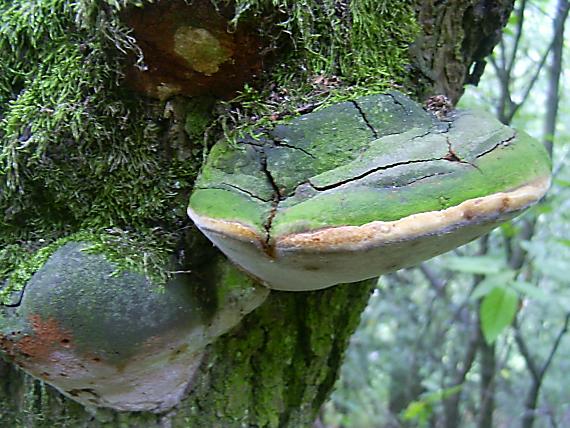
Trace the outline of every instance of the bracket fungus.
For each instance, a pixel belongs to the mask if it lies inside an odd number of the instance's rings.
[[[231,260],[272,289],[294,291],[315,290],[346,282],[354,282],[410,266],[464,244],[488,232],[501,223],[512,218],[543,197],[550,184],[550,161],[542,145],[524,133],[505,126],[486,113],[457,111],[440,121],[399,92],[362,97],[353,102],[342,102],[277,125],[272,129],[260,129],[234,143],[223,140],[214,146],[195,186],[188,209],[189,216],[207,237]]]
[[[263,302],[269,291],[255,284],[224,260],[216,269],[217,288],[199,283],[188,275],[178,275],[162,289],[153,284],[143,275],[130,271],[121,272],[101,254],[91,254],[85,251],[90,245],[85,242],[69,242],[59,248],[26,284],[18,305],[3,308],[0,317],[0,350],[25,371],[53,386],[70,398],[87,406],[107,407],[124,411],[164,411],[177,404],[192,383],[193,376],[203,357],[206,345],[238,323],[242,317]]]

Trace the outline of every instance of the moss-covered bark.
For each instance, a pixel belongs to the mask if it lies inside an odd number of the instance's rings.
[[[491,49],[513,3],[472,0],[457,2],[375,0],[225,0],[193,2],[215,26],[208,35],[199,32],[203,45],[214,49],[198,57],[185,37],[196,32],[195,26],[176,34],[180,43],[172,51],[191,56],[190,66],[201,73],[199,84],[203,87],[235,75],[226,61],[246,39],[255,45],[256,61],[245,62],[252,71],[243,90],[186,92],[170,62],[168,85],[146,90],[154,77],[127,88],[124,78],[146,68],[144,50],[131,36],[125,22],[135,26],[130,8],[144,14],[146,2],[133,1],[0,0],[0,210],[0,284],[20,289],[46,257],[36,253],[53,242],[52,251],[76,233],[97,237],[101,250],[120,265],[160,279],[172,269],[191,270],[197,275],[210,275],[211,245],[197,236],[185,214],[188,195],[208,148],[217,139],[272,123],[288,115],[308,111],[325,104],[395,87],[420,98],[443,93],[456,101],[466,80],[475,80],[479,69],[471,67]],[[3,426],[150,426],[260,426],[308,426],[334,384],[343,353],[373,285],[368,283],[338,286],[325,291],[295,294],[272,292],[268,300],[237,327],[210,346],[193,388],[181,405],[164,415],[85,409],[5,362],[0,363],[0,421]],[[239,39],[215,39],[221,22]],[[154,40],[137,31],[137,40]]]

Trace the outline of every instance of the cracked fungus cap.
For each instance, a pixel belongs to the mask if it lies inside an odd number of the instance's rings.
[[[550,184],[550,162],[544,147],[526,134],[506,127],[488,114],[480,112],[456,112],[441,122],[400,93],[391,93],[364,97],[352,102],[345,102],[295,118],[270,130],[261,130],[235,144],[221,142],[214,146],[190,199],[189,215],[206,236],[234,262],[273,289],[294,291],[315,290],[341,283],[354,282],[410,266],[464,244],[517,215],[544,195]]]

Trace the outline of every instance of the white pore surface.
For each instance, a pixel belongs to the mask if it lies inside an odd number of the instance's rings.
[[[203,217],[189,209],[189,215],[206,236],[233,261],[272,289],[291,291],[303,291],[321,289],[340,283],[355,282],[414,265],[464,244],[488,232],[501,223],[513,217],[542,197],[550,185],[548,177],[510,191],[468,200],[444,210],[419,213],[391,222],[376,221],[359,226],[347,226],[328,228],[312,232],[292,234],[274,237],[274,248],[269,251],[264,250],[261,237],[252,229],[242,224]]]

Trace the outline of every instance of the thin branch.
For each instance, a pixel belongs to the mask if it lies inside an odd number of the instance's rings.
[[[535,382],[540,382],[540,371],[536,365],[535,361],[529,350],[525,340],[522,335],[518,321],[516,319],[513,323],[513,327],[515,335],[515,340],[520,352],[524,359],[528,369],[532,376]]]
[[[534,87],[547,60],[553,45],[553,42],[551,42],[548,47],[543,54],[533,75],[526,88],[523,93],[523,95],[520,102],[514,103],[512,108],[509,113],[509,117],[512,121],[512,119],[521,106],[525,103]]]
[[[506,48],[503,37],[501,37],[501,39],[499,43],[501,62],[501,67],[502,73],[506,75],[507,65],[506,52]]]
[[[490,55],[489,57],[489,61],[493,67],[497,76],[500,80],[501,78],[501,76],[502,70],[499,65],[494,55]]]
[[[541,369],[540,370],[540,375],[542,379],[549,367],[552,362],[553,358],[555,355],[564,336],[568,331],[570,322],[570,312],[568,312],[565,317],[565,322],[564,320],[563,328],[560,330],[548,356]]]
[[[512,73],[517,56],[521,38],[523,32],[524,16],[527,3],[527,0],[521,0],[520,5],[516,12],[517,24],[515,34],[515,39],[510,57],[506,66],[506,73],[510,76],[512,76]]]
[[[549,55],[556,43],[562,36],[564,28],[565,19],[560,19],[555,23],[551,42],[543,54],[540,60],[533,76],[527,86],[520,102],[514,104],[512,110],[508,113],[511,120],[518,110],[525,102],[529,96],[540,75],[540,73],[544,67]],[[560,12],[567,16],[570,4],[566,1],[565,10]]]
[[[429,267],[426,263],[422,263],[419,267],[420,270],[431,286],[439,297],[446,295],[444,291],[446,286],[446,281],[438,277],[431,267]]]
[[[544,123],[544,144],[548,152],[552,157],[553,144],[556,130],[556,126],[559,104],[559,96],[560,78],[562,73],[564,41],[563,38],[565,28],[565,24],[570,8],[570,1],[559,0],[556,9],[557,13],[555,18],[553,27],[556,28],[553,40],[550,65],[548,69],[547,76],[548,84],[546,90],[547,94],[546,111]]]
[[[550,366],[563,338],[568,331],[570,326],[570,312],[566,313],[563,326],[559,332],[545,361],[541,367],[538,367],[534,358],[531,354],[526,342],[523,337],[518,323],[515,319],[513,326],[515,333],[515,340],[519,349],[535,382],[541,383],[544,376]]]
[[[564,153],[560,156],[558,157],[560,158],[557,163],[554,167],[552,173],[552,177],[553,181],[558,177],[562,169],[565,165],[567,160],[570,153],[570,147],[566,146],[564,146]]]
[[[464,383],[467,376],[473,365],[477,352],[481,338],[479,326],[480,321],[478,316],[474,325],[474,329],[471,336],[465,356],[463,360],[463,365],[462,369],[458,372],[453,385],[459,385]]]
[[[451,366],[457,368],[452,375],[452,382],[444,386],[448,388],[456,387],[464,384],[468,374],[473,367],[481,339],[481,332],[479,326],[479,317],[477,316],[473,326],[472,333],[466,351],[462,360],[462,366],[457,370],[458,360]],[[443,400],[445,416],[445,428],[455,428],[460,426],[461,420],[459,409],[462,394],[461,391]]]
[[[495,379],[497,371],[496,362],[496,343],[489,344],[482,338],[479,344],[480,368],[480,405],[477,426],[479,428],[488,428],[493,426],[493,415],[495,408],[495,397],[496,383]]]

